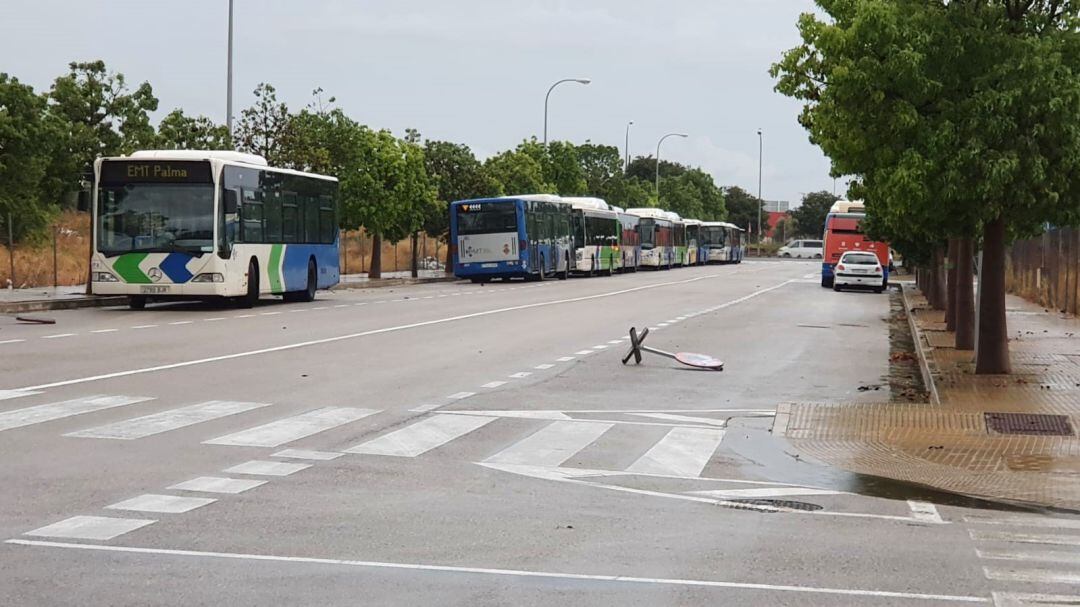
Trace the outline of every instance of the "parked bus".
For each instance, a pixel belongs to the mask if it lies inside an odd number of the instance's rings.
[[[561,199],[572,204],[572,223],[575,253],[572,257],[573,271],[590,276],[601,274],[610,275],[621,268],[622,255],[619,249],[621,226],[617,213],[602,199],[585,197],[565,197]]]
[[[726,230],[726,239],[729,252],[729,259],[730,263],[741,263],[743,259],[745,251],[743,237],[746,230],[732,223],[724,222],[724,226]]]
[[[821,282],[822,287],[831,288],[834,282],[834,268],[843,253],[850,250],[867,251],[875,254],[883,268],[883,287],[887,286],[889,273],[889,247],[887,243],[871,241],[862,233],[861,224],[865,217],[865,207],[861,201],[848,201],[844,200],[835,202],[826,218],[823,239],[824,243]]]
[[[528,280],[542,280],[553,275],[565,280],[570,270],[572,250],[571,205],[556,196],[541,194],[458,201],[452,203],[450,209],[450,240],[453,251],[453,268],[455,276],[480,284],[496,278],[508,279],[518,277]]]
[[[702,255],[703,263],[740,263],[743,256],[742,241],[742,229],[728,222],[702,222],[699,233],[702,243]]]
[[[628,214],[639,217],[638,230],[640,241],[640,250],[639,267],[648,267],[670,269],[674,262],[673,239],[673,224],[667,216],[667,212],[656,208],[632,208],[627,210]]]
[[[140,309],[153,300],[232,298],[248,308],[263,294],[283,295],[287,301],[311,301],[317,289],[326,289],[339,282],[338,180],[332,177],[269,167],[263,157],[230,151],[149,151],[95,161],[92,211],[95,235],[91,263],[91,291],[100,295],[128,295],[131,308]]]
[[[686,236],[686,227],[682,218],[676,213],[671,211],[667,211],[666,216],[672,222],[673,228],[673,260],[672,265],[678,267],[684,266],[686,262],[687,247]]]
[[[625,212],[622,208],[615,206],[611,207],[618,215],[621,227],[620,251],[622,255],[622,272],[636,272],[639,265],[641,247],[640,246],[640,235],[638,230],[639,222],[639,217]]]
[[[696,219],[684,219],[686,234],[686,265],[693,266],[702,263],[700,255],[700,230],[702,222]]]

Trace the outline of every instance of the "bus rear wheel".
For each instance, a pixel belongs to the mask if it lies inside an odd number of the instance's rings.
[[[557,273],[557,280],[565,280],[568,278],[570,270],[570,259],[568,253],[565,257],[565,266],[563,271]]]
[[[139,296],[130,296],[128,303],[130,309],[135,310],[141,310],[145,308],[147,303],[147,299],[146,296],[137,295]]]
[[[309,302],[314,301],[317,289],[317,267],[314,260],[310,258],[307,273],[307,281],[304,290],[300,291],[286,292],[284,295],[284,301],[289,302]]]
[[[609,254],[608,262],[608,266],[605,272],[605,276],[612,276],[614,272],[614,262],[613,257]]]

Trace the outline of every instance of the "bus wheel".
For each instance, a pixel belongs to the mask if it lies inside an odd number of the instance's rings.
[[[570,259],[568,253],[565,258],[565,266],[563,271],[557,273],[557,280],[565,280],[568,278],[570,269]]]
[[[608,263],[608,267],[606,271],[605,275],[611,277],[614,273],[614,262],[613,258],[609,253]]]
[[[830,277],[823,276],[821,280],[821,286],[824,288],[832,288],[834,285],[834,279]]]
[[[307,280],[306,288],[303,292],[299,293],[300,301],[307,302],[314,301],[316,295],[317,285],[317,269],[316,262],[311,258],[308,265]]]
[[[249,262],[248,275],[248,284],[246,294],[239,299],[239,306],[243,308],[251,308],[255,306],[259,298],[259,274],[257,262],[254,259]]]
[[[597,259],[595,255],[591,259],[590,269],[588,273],[588,277],[595,277],[597,274]]]
[[[140,310],[144,309],[147,303],[147,298],[144,296],[130,296],[128,303],[130,309],[135,310]]]
[[[545,261],[543,257],[541,257],[538,273],[536,277],[536,281],[542,282],[546,279],[545,268]]]

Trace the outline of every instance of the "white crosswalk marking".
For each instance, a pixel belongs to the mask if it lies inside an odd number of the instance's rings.
[[[219,477],[199,477],[168,487],[168,489],[208,493],[237,494],[265,484],[268,481],[260,480],[223,478]]]
[[[835,495],[843,493],[839,491],[802,487],[775,487],[771,488],[759,488],[697,491],[690,492],[694,495],[701,495],[726,500],[787,497],[810,495]]]
[[[159,513],[184,513],[217,501],[213,498],[182,497],[158,494],[145,494],[106,507],[106,509],[137,511]]]
[[[94,540],[109,540],[155,522],[157,520],[117,518],[93,516],[75,516],[44,527],[27,532],[23,535],[47,537]]]
[[[65,434],[70,437],[98,438],[124,440],[138,439],[263,407],[270,404],[230,401],[209,401],[198,404],[126,420]]]
[[[979,558],[1001,560],[1008,560],[1055,563],[1060,565],[1069,564],[1080,565],[1080,552],[1069,552],[1058,550],[1027,550],[1005,549],[981,549],[977,548],[976,553]]]
[[[614,425],[610,423],[559,421],[547,425],[531,435],[486,460],[490,463],[557,467],[596,440]]]
[[[1077,605],[1077,595],[1059,595],[1002,592],[992,592],[994,607],[1068,607]]]
[[[152,400],[150,397],[111,396],[92,396],[89,397],[19,409],[0,413],[0,431],[18,428],[97,411]]]
[[[987,578],[992,580],[1025,582],[1046,583],[1080,584],[1080,572],[1076,571],[1033,569],[1020,569],[1000,567],[984,567],[984,573]]]
[[[701,472],[722,440],[725,433],[724,429],[681,428],[674,428],[647,452],[630,466],[626,471],[653,474],[661,474],[681,476],[698,476]]]
[[[311,467],[311,464],[304,464],[259,460],[253,460],[225,469],[224,472],[232,474],[243,474],[273,476],[287,476]]]
[[[642,417],[671,421],[718,426],[726,428],[727,422],[722,419],[698,417],[663,413],[634,413],[631,415]]]
[[[486,383],[481,386],[483,388],[491,389],[499,387],[508,383],[504,381],[492,381],[487,383]]]
[[[535,369],[542,370],[546,370],[554,367],[554,365],[545,363],[545,364],[538,365],[534,367]]]
[[[457,392],[446,397],[453,400],[459,400],[467,398],[476,395],[472,392]]]
[[[436,448],[494,421],[495,417],[486,417],[442,414],[433,416],[382,436],[345,450],[345,453],[381,455],[405,457],[414,457]]]
[[[515,379],[519,379],[527,377],[531,375],[533,373],[529,372],[517,372],[507,376]]]
[[[972,540],[979,541],[997,541],[1023,543],[1034,543],[1054,545],[1067,545],[1080,546],[1080,535],[1029,534],[1025,533],[990,531],[969,530],[969,534]]]
[[[993,525],[1006,525],[1028,527],[1067,529],[1080,529],[1080,519],[1069,519],[1044,516],[1007,515],[1001,516],[973,516],[969,515],[962,517],[966,523]]]
[[[0,400],[5,400],[27,396],[36,395],[42,392],[32,391],[6,390],[0,390]]]
[[[286,449],[272,454],[273,457],[278,457],[324,461],[332,460],[342,456],[344,453],[294,449]]]
[[[376,414],[378,410],[344,407],[326,407],[206,441],[203,444],[263,447],[275,447],[288,443]]]

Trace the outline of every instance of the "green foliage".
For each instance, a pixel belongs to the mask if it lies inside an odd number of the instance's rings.
[[[613,191],[619,186],[615,184],[623,178],[623,159],[620,151],[616,146],[588,143],[576,147],[576,156],[584,178],[585,183],[584,192],[590,195],[606,199],[612,198]]]
[[[215,124],[210,118],[203,116],[192,117],[185,115],[182,109],[177,108],[164,117],[159,124],[155,148],[164,149],[227,150],[232,148],[231,140],[226,126]]]
[[[259,155],[265,158],[271,166],[280,166],[288,162],[284,149],[291,118],[287,105],[277,100],[275,87],[265,83],[260,83],[254,91],[256,100],[254,105],[243,110],[236,128],[235,139],[238,149],[242,151]]]
[[[626,173],[626,177],[640,180],[650,184],[655,183],[656,173],[656,161],[651,155],[646,157],[639,156],[631,160],[627,168]],[[686,169],[685,165],[665,160],[660,160],[660,178],[663,179],[680,176]]]
[[[791,211],[792,224],[788,229],[789,237],[799,236],[811,238],[821,238],[824,232],[824,226],[826,217],[830,208],[840,198],[827,191],[819,191],[804,194],[800,206]]]
[[[557,187],[553,184],[545,181],[543,167],[540,161],[530,154],[522,151],[521,146],[516,150],[508,150],[490,158],[484,163],[484,168],[490,176],[502,186],[502,190],[508,195],[540,193],[557,193]]]
[[[750,228],[756,231],[759,211],[762,211],[762,222],[766,221],[762,205],[757,198],[738,186],[730,186],[723,189],[728,216],[726,220],[744,229]]]
[[[14,236],[20,240],[45,226],[55,207],[55,199],[48,198],[48,193],[44,187],[49,168],[62,140],[62,124],[47,112],[45,99],[37,95],[31,87],[4,73],[0,73],[0,222],[3,226],[3,238],[6,244],[8,216],[12,218]]]
[[[489,175],[467,145],[443,141],[429,141],[424,142],[424,154],[426,171],[436,188],[437,204],[431,205],[423,223],[423,228],[430,236],[439,236],[445,234],[449,228],[448,204],[453,201],[498,196],[502,194],[501,184]]]

